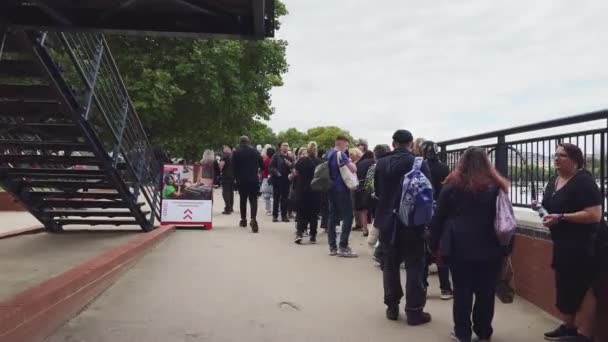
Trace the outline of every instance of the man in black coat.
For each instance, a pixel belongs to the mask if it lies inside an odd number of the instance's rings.
[[[421,152],[429,167],[431,174],[435,201],[439,198],[443,185],[443,183],[450,173],[450,170],[448,165],[439,160],[438,155],[438,146],[432,141],[425,141],[421,146]],[[437,267],[440,284],[441,294],[440,298],[443,300],[449,300],[453,298],[453,292],[450,279],[450,273],[449,266],[441,261],[437,261]],[[435,261],[431,258],[430,252],[427,255],[427,266],[425,272],[425,284],[428,288],[428,266]]]
[[[396,217],[395,211],[398,207],[401,197],[403,176],[412,170],[415,161],[415,157],[411,150],[413,142],[413,135],[408,130],[397,130],[393,136],[393,143],[394,151],[385,157],[378,160],[375,173],[375,192],[378,199],[374,225],[381,232],[379,237],[384,256],[383,265],[384,301],[387,306],[386,315],[389,320],[397,320],[399,316],[399,302],[404,295],[400,277],[400,265],[405,261],[407,278],[405,289],[406,304],[405,309],[408,325],[421,325],[431,321],[431,315],[423,311],[426,303],[426,291],[424,283],[425,257],[426,248],[424,235],[425,227],[407,227],[401,224]],[[425,162],[420,170],[431,180],[428,166]]]
[[[240,144],[238,148],[233,154],[232,159],[235,179],[237,183],[240,199],[240,210],[241,216],[240,227],[247,227],[247,200],[249,200],[251,211],[251,218],[250,225],[253,232],[257,233],[259,229],[257,221],[257,199],[259,195],[259,171],[264,168],[263,160],[260,154],[254,147],[250,145],[250,139],[246,136],[240,137]]]
[[[290,181],[288,177],[294,165],[294,161],[289,152],[289,144],[286,142],[282,142],[279,146],[279,152],[274,154],[269,165],[269,176],[272,180],[273,190],[273,222],[278,222],[279,211],[280,212],[282,222],[289,222],[287,211],[288,199],[290,188]]]

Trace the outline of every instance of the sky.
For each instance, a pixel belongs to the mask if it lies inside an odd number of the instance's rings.
[[[368,139],[370,144],[389,143],[392,133],[399,128],[409,129],[415,136],[438,141],[560,117],[608,108],[608,21],[605,16],[608,11],[608,1],[536,0],[434,0],[424,1],[402,0],[367,1],[351,0],[284,0],[290,13],[283,21],[277,37],[288,40],[287,58],[290,68],[284,79],[284,86],[272,90],[272,101],[276,111],[269,124],[277,132],[294,126],[302,131],[315,126],[334,125],[349,130],[354,137]]]

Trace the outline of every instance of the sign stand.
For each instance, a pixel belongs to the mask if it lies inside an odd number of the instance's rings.
[[[213,179],[202,178],[200,174],[195,173],[195,167],[191,165],[185,165],[165,164],[163,167],[163,175],[161,211],[161,224],[168,225],[194,227],[203,227],[206,229],[212,229],[213,193]]]

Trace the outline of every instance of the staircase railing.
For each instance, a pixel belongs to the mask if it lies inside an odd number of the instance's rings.
[[[135,200],[142,194],[151,209],[150,223],[154,223],[154,218],[160,218],[160,179],[161,169],[154,156],[153,150],[131,100],[103,34],[99,33],[65,32],[33,32],[29,34],[48,54],[66,82],[81,112],[81,120],[85,120],[102,146],[102,157],[109,168],[117,170],[119,176]]]

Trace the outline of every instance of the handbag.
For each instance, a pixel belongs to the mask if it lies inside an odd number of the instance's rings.
[[[513,285],[513,281],[514,275],[511,257],[509,255],[502,260],[501,270],[497,280],[496,289],[496,295],[499,300],[503,303],[508,304],[513,303],[515,296],[515,289]]]
[[[496,212],[494,226],[497,238],[501,246],[508,246],[510,243],[515,233],[517,224],[516,222],[512,205],[508,195],[505,191],[499,188],[496,200]]]
[[[356,174],[350,171],[346,165],[342,163],[342,152],[337,151],[337,158],[336,158],[339,171],[340,171],[340,175],[346,186],[349,190],[353,190],[357,188],[359,184],[359,181]]]

